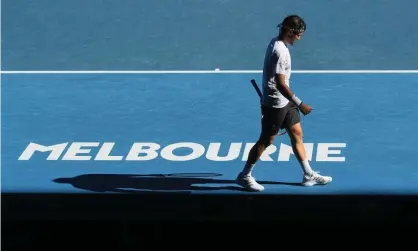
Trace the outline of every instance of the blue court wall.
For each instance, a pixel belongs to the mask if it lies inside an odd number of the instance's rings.
[[[418,2],[410,0],[341,0],[333,1],[325,0],[305,1],[283,0],[264,0],[260,1],[246,0],[108,0],[2,0],[2,70],[170,70],[227,69],[260,69],[265,47],[270,38],[277,32],[276,25],[288,14],[300,14],[307,21],[307,31],[304,37],[292,51],[294,69],[335,69],[418,69],[418,51],[416,47],[418,36],[415,19]]]

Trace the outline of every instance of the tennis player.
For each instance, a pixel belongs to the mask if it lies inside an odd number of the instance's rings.
[[[302,138],[303,134],[299,110],[306,116],[312,112],[313,108],[304,102],[293,93],[289,86],[289,81],[291,73],[291,58],[288,46],[293,45],[301,38],[306,29],[306,25],[303,19],[296,15],[289,15],[279,25],[279,35],[273,38],[270,42],[266,51],[264,63],[263,76],[263,94],[262,105],[263,109],[262,128],[259,139],[249,152],[248,160],[236,179],[237,184],[251,191],[263,191],[264,187],[256,182],[252,175],[252,171],[256,163],[266,148],[272,144],[280,129],[285,129],[290,138],[293,151],[301,166],[303,174],[302,186],[325,185],[332,181],[332,178],[328,176],[322,176],[311,168],[307,157]]]

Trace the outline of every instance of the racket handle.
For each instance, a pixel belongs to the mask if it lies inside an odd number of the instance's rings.
[[[261,100],[263,96],[255,80],[256,79],[251,79],[251,83],[255,89],[257,93],[260,98]]]

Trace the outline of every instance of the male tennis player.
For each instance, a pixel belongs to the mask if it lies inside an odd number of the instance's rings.
[[[319,185],[324,185],[332,181],[331,177],[320,175],[311,168],[307,158],[302,138],[303,133],[300,120],[299,109],[305,116],[311,113],[312,107],[305,103],[295,95],[289,86],[289,81],[291,73],[291,58],[288,46],[295,44],[297,40],[300,40],[306,28],[306,24],[302,18],[296,15],[290,15],[285,18],[282,23],[277,26],[280,27],[279,35],[273,38],[269,44],[265,56],[263,74],[263,94],[262,105],[263,109],[262,128],[260,136],[257,142],[252,148],[249,153],[248,159],[243,169],[239,174],[236,180],[237,183],[246,189],[252,191],[263,191],[264,187],[256,182],[252,175],[252,171],[256,163],[266,148],[272,144],[280,129],[285,129],[290,138],[293,151],[301,166],[303,171],[303,176],[302,185],[307,186]]]

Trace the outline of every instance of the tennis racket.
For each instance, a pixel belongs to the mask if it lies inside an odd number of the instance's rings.
[[[263,95],[256,82],[255,79],[251,79],[251,81],[250,81],[257,93],[260,99],[261,113],[262,118],[264,114],[263,110],[264,111],[262,104],[262,101]],[[282,135],[286,133],[286,130],[282,129],[281,128],[277,135]]]

